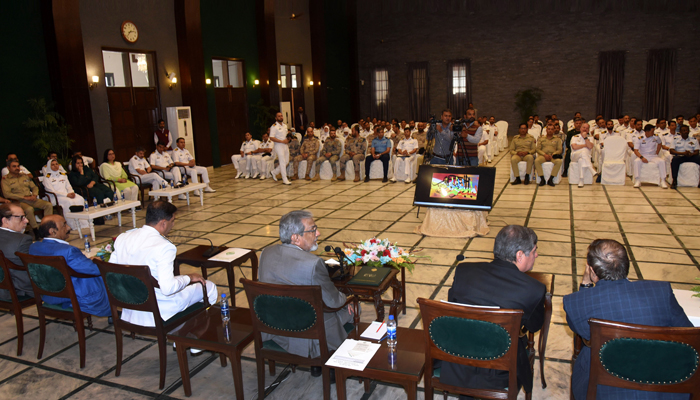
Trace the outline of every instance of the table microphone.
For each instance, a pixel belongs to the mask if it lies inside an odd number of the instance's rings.
[[[219,253],[222,251],[226,250],[226,246],[219,246],[215,247],[212,241],[208,238],[204,237],[200,239],[204,239],[210,242],[210,249],[207,250],[203,252],[202,256],[206,258],[210,258]]]
[[[456,261],[463,261],[465,258],[466,257],[462,254],[460,254],[456,256]]]

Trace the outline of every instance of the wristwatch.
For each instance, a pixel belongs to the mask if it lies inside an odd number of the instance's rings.
[[[579,288],[590,288],[595,286],[595,284],[591,282],[592,283],[585,284],[581,283],[579,286]]]

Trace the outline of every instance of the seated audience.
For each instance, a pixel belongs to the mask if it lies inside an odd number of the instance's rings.
[[[530,174],[534,160],[533,155],[536,151],[536,141],[534,137],[528,133],[528,124],[523,123],[519,125],[519,135],[514,137],[511,141],[510,145],[511,165],[511,170],[515,178],[513,185],[517,185],[521,183],[520,174],[518,164],[521,160],[527,162],[524,184],[528,185],[530,181]]]
[[[144,157],[145,149],[140,146],[136,148],[135,155],[129,160],[129,171],[132,175],[139,176],[142,184],[151,184],[154,190],[167,186],[167,182],[158,174],[152,171],[151,165],[148,162]]]
[[[404,130],[404,134],[402,140],[400,140],[397,146],[397,155],[394,167],[394,174],[391,180],[393,182],[397,182],[397,176],[398,172],[403,170],[406,176],[405,183],[411,183],[411,179],[412,173],[415,169],[415,165],[418,149],[418,140],[411,138],[411,130],[408,125]]]
[[[275,144],[269,137],[269,128],[268,131],[262,135],[262,140],[259,145],[258,149],[254,150],[253,152],[256,156],[254,160],[257,162],[257,170],[261,172],[260,180],[265,180],[270,173],[268,169],[269,165],[269,162],[272,158],[273,149]]]
[[[217,287],[213,282],[205,280],[201,275],[195,273],[175,276],[173,272],[173,265],[177,252],[176,246],[166,238],[175,224],[175,214],[178,208],[165,200],[156,200],[149,204],[146,211],[145,225],[140,228],[131,230],[119,235],[114,244],[115,249],[110,258],[110,262],[118,264],[135,265],[148,265],[152,276],[158,283],[159,287],[155,289],[156,298],[161,316],[165,321],[196,303],[203,301],[203,293],[202,288],[199,284],[205,285],[208,299],[211,305],[217,301]],[[153,313],[124,309],[121,316],[122,320],[141,326],[155,326]],[[191,282],[199,283],[190,285]]]
[[[641,169],[643,164],[650,163],[656,164],[659,171],[660,182],[658,183],[661,188],[667,189],[666,178],[666,164],[663,158],[659,157],[658,154],[660,152],[662,143],[660,138],[654,134],[654,126],[648,123],[644,128],[644,135],[636,139],[634,143],[634,152],[637,157],[634,161],[634,187],[638,189],[641,185]]]
[[[496,237],[493,250],[494,260],[490,262],[461,263],[456,267],[454,281],[448,292],[448,301],[458,303],[482,306],[496,306],[501,308],[523,310],[521,325],[526,331],[535,332],[542,328],[544,320],[546,288],[542,283],[524,273],[532,270],[537,256],[537,236],[531,228],[515,225],[510,225],[501,229]],[[491,389],[503,389],[508,386],[508,372],[442,362],[440,382],[460,387]],[[526,392],[531,392],[533,384],[533,372],[530,366],[527,351],[527,335],[519,338],[517,360],[517,379],[519,388],[522,386]]]
[[[689,119],[689,131],[691,136],[697,138],[700,134],[700,126],[698,126],[698,119],[694,116]]]
[[[365,159],[365,177],[364,182],[369,182],[370,178],[370,168],[373,161],[377,160],[381,161],[383,168],[383,178],[382,182],[388,182],[388,167],[390,158],[391,144],[391,140],[384,137],[384,130],[380,128],[376,130],[376,137],[371,140],[371,146],[369,149],[369,153]]]
[[[312,167],[312,163],[316,160],[320,145],[319,140],[315,137],[313,127],[310,126],[306,131],[306,136],[300,147],[300,154],[293,159],[293,167],[294,175],[298,177],[298,169],[299,163],[303,160],[307,160],[306,169],[304,176],[304,180],[310,180],[310,172]]]
[[[307,285],[320,286],[324,305],[330,308],[340,308],[347,300],[346,296],[339,291],[330,279],[323,259],[311,253],[318,248],[317,239],[321,235],[310,211],[293,211],[282,216],[279,222],[279,236],[282,243],[269,246],[262,251],[259,264],[259,282],[287,285]],[[353,321],[352,308],[348,307],[335,312],[324,313],[324,322],[329,351],[337,349],[347,336],[344,325]],[[289,353],[312,358],[320,356],[319,341],[315,340],[271,335],[263,333],[262,341],[272,340]],[[321,367],[312,367],[312,376],[321,376]]]
[[[289,132],[286,137],[288,142],[287,144],[289,152],[289,160],[293,161],[296,157],[300,155],[301,144],[294,132]],[[292,162],[292,169],[294,173],[293,174],[290,179],[293,180],[298,180],[298,172]]]
[[[573,129],[570,129],[566,134],[565,148],[570,150],[571,146],[571,142],[573,137],[581,132],[581,127],[584,122],[580,115],[579,111],[575,114],[580,116],[574,118],[574,124]],[[571,157],[572,151],[567,151],[564,161],[564,169],[562,177],[567,177],[568,175],[569,166],[571,161]]]
[[[171,156],[166,150],[166,144],[160,141],[156,146],[156,150],[150,155],[149,162],[153,170],[160,171],[165,179],[171,181],[173,187],[178,188],[184,185],[181,173],[179,168],[176,168]],[[184,198],[184,194],[180,196]]]
[[[172,153],[173,162],[181,171],[183,178],[183,182],[187,181],[186,175],[190,176],[194,184],[198,184],[199,180],[198,175],[202,175],[202,182],[206,184],[204,191],[212,193],[216,191],[209,186],[210,181],[208,175],[207,167],[197,166],[194,157],[190,154],[189,150],[185,149],[185,138],[177,138],[176,143],[177,147]],[[199,196],[199,190],[195,190],[194,194]]]
[[[582,123],[580,126],[580,133],[573,136],[571,140],[571,162],[579,162],[579,174],[580,172],[578,188],[584,187],[584,177],[585,169],[589,169],[594,177],[598,173],[593,166],[591,160],[591,151],[594,146],[593,139],[589,134],[589,123]]]
[[[336,136],[337,129],[331,127],[328,136],[324,142],[320,155],[316,162],[316,174],[312,181],[316,181],[320,179],[320,170],[323,163],[328,160],[332,169],[333,173],[331,181],[336,181],[339,174],[337,170],[338,168],[337,163],[339,159],[343,144]]]
[[[138,200],[138,196],[139,190],[137,185],[133,182],[129,180],[125,170],[120,162],[115,160],[115,152],[111,149],[106,149],[104,156],[104,162],[100,165],[99,170],[100,174],[105,180],[113,182],[116,186],[117,190],[123,194],[125,200],[130,201],[134,201]]]
[[[85,187],[88,192],[88,202],[91,206],[94,202],[90,199],[96,199],[98,204],[101,204],[112,201],[114,197],[114,192],[106,185],[99,183],[100,180],[98,175],[88,166],[83,164],[83,159],[78,156],[73,158],[71,171],[68,175],[69,182],[73,188],[80,187]]]
[[[540,179],[539,186],[543,186],[547,184],[550,186],[555,186],[553,180],[557,175],[561,167],[562,161],[561,150],[562,152],[562,142],[560,138],[554,135],[555,131],[555,127],[553,127],[559,123],[549,122],[546,127],[546,136],[542,136],[537,140],[536,149],[538,156],[535,161],[535,168]],[[544,172],[542,166],[542,164],[546,162],[552,162],[554,165],[552,169],[550,178],[545,182]]]
[[[75,150],[73,153],[72,158],[76,157],[80,157],[82,160],[84,165],[87,166],[91,167],[92,163],[95,162],[93,158],[87,156],[83,156],[81,151]],[[69,166],[69,170],[73,167],[71,163]]]
[[[677,179],[681,163],[692,162],[700,165],[700,147],[698,143],[698,140],[689,136],[689,128],[687,125],[683,125],[680,130],[680,135],[677,136],[671,145],[670,150],[669,150],[673,157],[671,163],[672,182],[671,186],[672,190],[677,188]]]
[[[642,280],[634,282],[628,281],[629,259],[624,246],[615,240],[605,239],[597,239],[588,246],[586,267],[578,292],[564,296],[563,304],[568,324],[572,331],[588,342],[591,338],[589,319],[594,318],[627,323],[655,326],[682,327],[691,327],[692,325],[679,305],[673,293],[671,285],[666,282]],[[572,391],[576,400],[586,399],[591,359],[591,348],[584,345],[575,362],[572,377]],[[598,385],[597,396],[602,399],[630,399],[634,398],[655,399],[688,399],[688,394],[654,393],[615,388]]]
[[[60,171],[59,165],[58,161],[51,159],[46,166],[47,172],[44,176],[42,184],[46,190],[55,194],[58,204],[53,205],[60,205],[65,213],[70,211],[70,206],[83,206],[85,201],[83,197],[75,193],[69,181],[66,173]],[[68,222],[72,229],[78,229],[78,222],[81,228],[89,228],[88,220],[78,220],[77,223],[73,220]],[[48,196],[53,201],[54,197]]]
[[[3,253],[5,258],[16,265],[22,266],[23,264],[20,258],[15,254],[16,252],[29,253],[29,249],[33,239],[29,235],[23,234],[29,221],[19,205],[8,202],[0,205],[0,249]],[[11,280],[18,296],[27,296],[34,297],[33,289],[27,272],[18,270],[10,269]],[[11,301],[11,297],[9,291],[4,289],[0,289],[0,300]]]
[[[654,130],[654,134],[660,136],[664,134],[669,132],[670,130],[667,126],[667,120],[663,118],[659,118],[657,121],[656,127]]]
[[[237,179],[242,175],[242,170],[240,166],[241,161],[245,162],[246,165],[245,172],[246,170],[245,179],[251,178],[254,179],[259,176],[257,157],[260,157],[254,152],[260,147],[260,142],[256,140],[253,140],[252,136],[249,132],[245,132],[245,140],[242,144],[240,150],[240,154],[236,154],[231,157],[232,162],[237,172],[235,178]]]
[[[47,155],[47,161],[50,160],[58,160],[58,156],[57,152],[53,151],[49,151]],[[47,165],[43,165],[41,169],[41,177],[45,176],[48,172]],[[66,172],[63,166],[59,163],[59,168],[60,172],[66,173]]]
[[[40,256],[63,256],[68,266],[75,271],[84,274],[97,275],[90,278],[71,278],[75,290],[76,296],[82,312],[98,316],[107,317],[111,316],[111,311],[105,286],[98,267],[77,248],[67,242],[71,229],[62,216],[58,215],[51,215],[43,217],[39,230],[42,241],[33,243],[29,249],[29,254]],[[72,308],[70,298],[60,298],[49,296],[42,296],[42,300],[49,304],[60,306],[65,309]]]
[[[35,238],[39,239],[38,226],[34,213],[35,207],[43,210],[45,216],[53,214],[53,205],[49,202],[38,198],[39,189],[34,182],[31,176],[21,173],[19,162],[15,159],[11,159],[8,163],[8,167],[9,173],[2,177],[2,191],[4,195],[8,200],[17,202],[24,212],[35,235]]]
[[[18,158],[17,158],[16,154],[12,153],[8,153],[7,156],[6,160],[7,166],[2,168],[1,174],[3,178],[4,177],[9,173],[9,162],[13,160],[19,162]],[[33,178],[33,176],[28,169],[21,165],[19,166],[20,170],[19,172],[25,175],[27,175],[31,178]]]
[[[355,173],[354,182],[359,182],[360,178],[360,164],[362,160],[364,160],[367,148],[367,142],[360,134],[360,129],[358,124],[352,128],[351,133],[345,140],[344,154],[340,158],[340,176],[337,180],[344,181],[345,179],[345,175],[348,161],[352,161]]]

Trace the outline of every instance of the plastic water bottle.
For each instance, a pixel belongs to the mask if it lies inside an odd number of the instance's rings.
[[[84,235],[84,240],[85,238],[84,245],[85,252],[89,254],[91,249],[91,246],[89,240],[88,235]]]
[[[162,184],[162,189],[165,190],[167,186],[166,185],[165,181],[163,181]]]
[[[227,323],[230,319],[228,300],[225,293],[221,295],[221,317],[223,324]]]
[[[170,181],[171,190],[172,189],[174,189],[174,181]]]
[[[119,202],[119,198],[117,192],[115,192],[114,195],[114,204],[117,204]]]
[[[97,197],[93,197],[93,206],[96,210],[98,206],[98,204],[96,198]]]
[[[391,370],[396,370],[397,366],[397,354],[396,347],[389,347],[388,358],[387,363],[388,361],[388,365]]]
[[[84,201],[84,205],[85,211],[89,211],[89,204],[86,198]]]
[[[124,203],[125,201],[125,196],[123,190],[121,193],[121,202]]]
[[[397,341],[397,334],[396,336],[397,325],[393,315],[389,315],[389,318],[387,324],[387,343],[390,348],[396,347]]]

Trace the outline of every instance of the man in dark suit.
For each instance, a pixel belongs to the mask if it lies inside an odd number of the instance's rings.
[[[589,341],[591,337],[588,319],[595,318],[642,325],[676,327],[692,327],[691,323],[678,303],[668,282],[642,281],[630,282],[627,278],[629,267],[629,260],[624,246],[616,241],[608,239],[597,239],[588,247],[587,264],[579,291],[564,297],[563,304],[567,317],[567,323],[574,333],[579,334],[584,340]],[[572,390],[576,400],[586,399],[590,371],[591,349],[585,345],[575,361],[572,377]],[[688,399],[688,394],[675,394],[628,390],[598,385],[597,397],[603,399]]]
[[[506,309],[519,309],[524,311],[521,324],[526,330],[533,332],[540,330],[544,321],[544,305],[546,288],[543,284],[524,273],[533,268],[537,255],[537,235],[529,228],[516,225],[510,225],[503,228],[496,236],[493,253],[495,257],[492,262],[466,263],[459,264],[456,269],[453,285],[448,292],[448,301],[458,303],[485,306],[496,306]],[[462,387],[492,389],[503,389],[508,386],[508,371],[479,368],[442,362],[441,382]],[[533,374],[527,354],[527,336],[521,336],[518,344],[517,367],[518,387],[523,386],[526,392],[532,392]],[[461,399],[470,398],[462,395]]]
[[[300,133],[303,135],[306,129],[309,125],[308,118],[304,111],[303,107],[299,107],[295,114],[295,118],[294,123],[295,131]]]
[[[292,211],[281,218],[279,224],[279,234],[282,244],[266,247],[261,254],[259,265],[259,281],[267,283],[289,285],[313,285],[321,287],[323,302],[327,307],[337,308],[345,304],[347,297],[338,290],[330,279],[323,259],[311,253],[318,248],[317,238],[321,235],[309,211]],[[343,325],[353,322],[352,308],[348,307],[335,312],[324,313],[324,322],[329,350],[336,350],[348,335]],[[315,340],[263,334],[263,340],[273,340],[287,352],[301,356],[314,358],[320,355],[319,341]],[[320,376],[321,371],[320,367],[312,367],[312,376]]]
[[[28,253],[32,240],[30,236],[23,233],[28,223],[26,216],[22,208],[15,204],[9,203],[5,203],[0,206],[0,216],[1,220],[0,231],[0,250],[8,260],[17,265],[23,265],[21,260],[15,254],[15,252]],[[34,296],[30,280],[27,271],[10,270],[12,282],[16,291],[18,296]],[[10,292],[1,288],[0,293],[0,300],[11,301]]]

